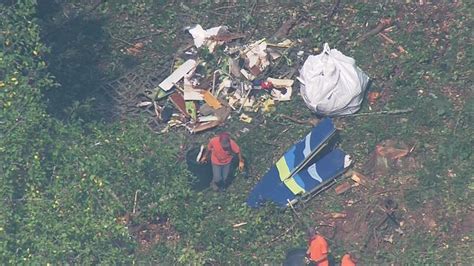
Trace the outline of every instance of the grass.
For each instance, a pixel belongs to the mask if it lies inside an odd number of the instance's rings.
[[[471,242],[458,240],[473,233],[459,228],[463,219],[472,214],[472,149],[473,143],[472,52],[469,42],[470,4],[464,3],[425,4],[407,3],[342,3],[337,15],[332,21],[325,21],[324,17],[330,7],[328,3],[294,5],[265,3],[226,5],[205,1],[195,4],[155,3],[151,1],[122,1],[105,3],[96,16],[103,16],[101,28],[115,37],[107,39],[110,47],[100,60],[108,68],[103,77],[114,77],[130,68],[129,64],[150,67],[168,60],[178,46],[190,40],[182,28],[199,22],[205,28],[220,25],[229,25],[232,31],[247,33],[252,40],[270,36],[289,15],[295,13],[302,19],[288,37],[302,40],[301,46],[310,52],[325,42],[356,59],[358,64],[374,80],[370,90],[382,92],[386,97],[373,106],[374,111],[413,108],[414,112],[398,116],[374,116],[338,118],[334,121],[344,129],[340,132],[342,148],[355,157],[357,167],[361,167],[377,144],[389,138],[416,145],[415,151],[410,155],[420,166],[415,170],[400,169],[395,173],[377,177],[378,190],[399,190],[391,194],[402,207],[398,212],[405,224],[403,235],[395,235],[393,244],[381,243],[377,248],[347,242],[354,238],[363,239],[367,236],[351,231],[346,241],[329,239],[336,257],[350,249],[358,249],[365,254],[363,263],[437,263],[444,262],[467,263],[473,258]],[[279,119],[277,114],[287,114],[304,119],[312,116],[300,97],[295,94],[291,102],[277,104],[277,112],[265,117],[256,117],[253,124],[241,124],[235,117],[223,127],[238,136],[238,140],[251,164],[250,179],[238,178],[226,195],[208,195],[211,201],[221,202],[222,210],[215,215],[208,215],[205,219],[237,222],[242,206],[225,206],[227,196],[241,202],[257,180],[285,150],[309,131],[310,127]],[[323,193],[305,206],[301,213],[314,226],[326,220],[319,214],[355,210],[363,212],[367,206],[362,205],[348,206],[348,201],[372,197],[371,191],[353,189],[349,194],[337,195],[331,190]],[[242,237],[253,243],[248,246],[235,247],[235,252],[252,252],[258,249],[258,244],[270,240],[282,229],[294,222],[289,213],[275,213],[266,208],[254,216],[261,220],[265,215],[282,216],[275,229],[268,231],[268,236],[254,236],[251,231],[238,233],[220,228],[212,228],[212,233],[201,227],[202,235],[196,237],[205,244],[208,239],[206,233],[222,236],[221,242],[231,245],[233,237]],[[295,230],[279,241],[274,242],[266,254],[251,261],[260,263],[281,258],[287,248],[306,244],[301,231]],[[377,35],[357,46],[352,41],[377,25],[379,18],[392,17],[396,22],[394,31],[387,33],[397,44],[386,44]],[[120,50],[127,46],[123,42],[143,36],[149,36],[139,40],[147,42],[144,53],[132,59]],[[435,213],[436,224],[434,228],[424,225],[421,213]],[[191,142],[202,143],[210,136],[212,132],[192,137]],[[403,177],[409,176],[411,186],[407,187],[400,183]],[[379,195],[366,202],[373,204],[384,197]],[[368,104],[364,101],[361,112],[370,112]],[[200,253],[212,258],[211,249]],[[244,127],[251,129],[248,133],[237,133]],[[401,46],[409,53],[400,53],[397,46]],[[396,53],[398,57],[392,58],[391,53]],[[225,251],[212,250],[217,253]]]

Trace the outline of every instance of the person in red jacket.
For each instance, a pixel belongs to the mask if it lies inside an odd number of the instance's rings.
[[[208,144],[206,152],[202,157],[201,160],[202,163],[207,161],[210,154],[213,176],[210,186],[214,191],[218,191],[219,189],[218,183],[225,182],[229,174],[230,170],[230,165],[234,154],[238,155],[239,163],[239,170],[243,171],[244,165],[244,161],[241,152],[240,148],[235,141],[231,139],[229,132],[224,132],[212,138],[211,138]]]

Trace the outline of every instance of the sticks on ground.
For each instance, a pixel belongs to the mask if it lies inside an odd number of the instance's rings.
[[[270,240],[267,244],[268,246],[272,244],[274,242],[280,239],[286,235],[294,229],[297,223],[293,223],[290,227],[287,228],[284,232]]]
[[[288,207],[289,205],[291,209],[297,219],[297,221],[301,223],[301,225],[303,225],[306,230],[309,230],[311,227],[300,217],[298,213],[293,206],[292,202],[290,200],[286,200],[288,201]]]
[[[117,40],[129,46],[133,47],[135,45],[121,38],[117,37],[113,35],[109,32],[108,31],[109,36],[113,39]]]
[[[414,110],[411,108],[406,108],[408,109],[391,110],[387,111],[383,111],[366,113],[351,114],[340,116],[343,117],[352,117],[360,116],[379,115],[385,114],[389,115],[393,115],[407,113],[411,112]]]
[[[357,41],[357,44],[359,44],[370,37],[371,37],[379,33],[386,28],[391,26],[393,23],[392,19],[388,18],[386,19],[381,19],[379,23],[376,27],[360,37]]]
[[[133,210],[132,213],[134,214],[136,213],[136,209],[138,198],[138,194],[140,191],[141,190],[136,190],[134,200]]]
[[[339,7],[341,1],[339,0],[335,0],[330,12],[327,18],[328,21],[332,19],[332,18],[336,13]]]
[[[313,118],[305,120],[298,119],[287,115],[281,114],[280,117],[284,118],[296,123],[300,124],[304,124],[314,126],[318,123],[319,120],[317,118]]]

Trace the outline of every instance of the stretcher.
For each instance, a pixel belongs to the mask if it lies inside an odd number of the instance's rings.
[[[295,203],[299,200],[306,199],[329,184],[336,178],[345,172],[350,165],[350,160],[348,155],[340,149],[336,148],[334,138],[336,134],[336,130],[330,118],[325,118],[319,124],[314,127],[308,135],[290,148],[267,172],[260,180],[249,194],[247,201],[248,206],[256,208],[269,201],[283,207]]]

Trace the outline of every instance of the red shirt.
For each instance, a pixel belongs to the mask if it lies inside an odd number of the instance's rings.
[[[328,245],[326,240],[322,236],[318,235],[315,235],[310,241],[310,249],[309,247],[310,252],[309,256],[312,261],[316,261],[319,260],[324,257],[325,258],[316,265],[320,266],[327,266],[329,265],[327,257],[328,251]]]
[[[211,162],[216,165],[225,165],[230,163],[232,159],[232,154],[224,150],[221,145],[218,136],[217,136],[215,137],[214,137],[210,140],[208,145],[208,149],[211,153]],[[231,150],[235,153],[240,153],[240,149],[236,142],[231,139],[230,138],[230,142]]]

